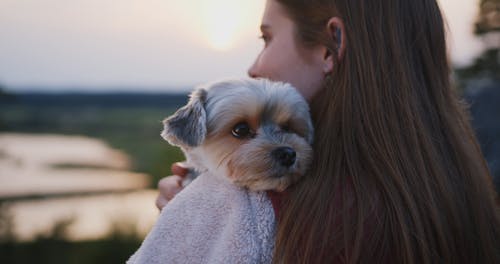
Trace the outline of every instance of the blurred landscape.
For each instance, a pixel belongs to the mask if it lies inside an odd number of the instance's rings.
[[[161,138],[162,120],[187,101],[187,94],[113,93],[11,93],[3,92],[0,96],[0,199],[0,263],[31,263],[35,260],[39,263],[123,263],[137,248],[158,215],[158,211],[154,205],[156,183],[159,179],[170,174],[170,164],[184,159],[180,149],[171,146]]]

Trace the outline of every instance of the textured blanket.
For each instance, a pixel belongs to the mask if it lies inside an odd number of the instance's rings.
[[[199,176],[164,207],[155,225],[147,236],[138,251],[126,262],[130,264],[187,263],[271,263],[275,231],[275,218],[272,205],[265,192],[252,192],[234,185],[224,178],[204,173]]]

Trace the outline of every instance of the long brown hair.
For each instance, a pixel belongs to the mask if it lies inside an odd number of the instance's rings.
[[[314,163],[306,179],[290,189],[288,198],[279,221],[274,258],[274,263],[327,263],[332,262],[363,263],[500,263],[500,219],[489,172],[471,127],[465,107],[458,99],[450,82],[450,69],[447,57],[443,17],[435,0],[277,0],[294,22],[298,39],[304,46],[325,45],[334,53],[336,49],[332,35],[327,33],[327,21],[333,16],[339,16],[344,22],[347,47],[343,59],[335,64],[334,71],[326,78],[324,87],[310,105],[316,130]]]

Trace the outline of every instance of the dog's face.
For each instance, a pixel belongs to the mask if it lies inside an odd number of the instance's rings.
[[[181,147],[190,161],[213,172],[225,174],[237,185],[247,187],[252,190],[273,190],[282,191],[295,182],[304,174],[312,159],[312,148],[313,130],[307,103],[293,87],[287,84],[272,82],[265,80],[246,79],[220,82],[198,88],[192,93],[189,103],[164,121],[165,128],[162,135],[169,143]]]

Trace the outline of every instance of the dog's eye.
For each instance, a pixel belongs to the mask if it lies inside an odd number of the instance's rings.
[[[250,127],[247,123],[243,122],[235,125],[232,130],[232,135],[235,137],[240,139],[249,137],[252,133]]]

